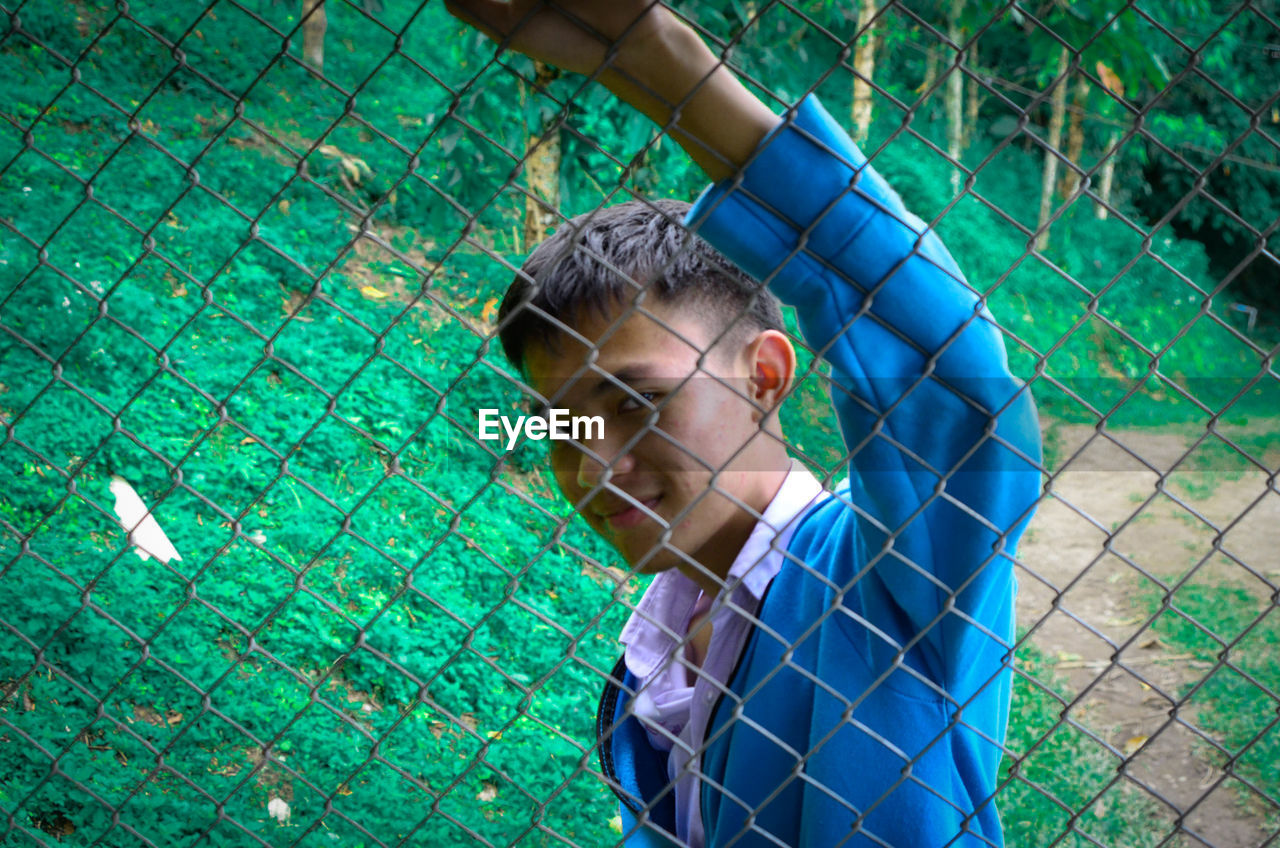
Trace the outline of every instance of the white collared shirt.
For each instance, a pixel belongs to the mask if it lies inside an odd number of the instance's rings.
[[[693,848],[704,846],[699,786],[700,753],[707,724],[744,647],[765,590],[782,566],[786,549],[799,517],[826,494],[815,477],[794,459],[786,478],[730,567],[724,589],[713,599],[705,598],[695,582],[675,568],[656,575],[621,633],[626,665],[640,683],[632,708],[655,748],[669,751],[668,778],[675,785],[676,835]],[[701,668],[684,659],[685,637],[694,614],[709,608],[712,634]]]

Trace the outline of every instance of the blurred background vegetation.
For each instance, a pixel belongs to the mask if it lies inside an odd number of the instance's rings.
[[[475,441],[474,409],[526,403],[491,340],[496,303],[526,251],[562,219],[636,193],[693,200],[704,182],[670,141],[599,88],[494,49],[447,17],[442,4],[400,0],[3,3],[0,36],[0,465],[0,741],[5,844],[210,845],[612,844],[615,798],[595,774],[594,709],[635,584],[551,491],[535,445],[503,459]],[[678,9],[732,49],[733,60],[780,110],[813,89],[850,128],[915,212],[933,223],[1008,331],[1013,368],[1034,382],[1046,419],[1131,426],[1212,420],[1216,440],[1250,432],[1278,406],[1269,360],[1280,317],[1277,263],[1260,249],[1280,214],[1277,2],[1066,3],[764,3],[708,0]],[[1072,813],[1112,784],[1116,762],[1085,737],[1055,734],[1036,772],[998,798],[1017,844],[1107,844],[1155,844],[1136,798],[1126,814]],[[840,476],[821,368],[812,368],[784,422],[798,452],[825,474]],[[183,559],[140,562],[111,510],[111,477],[125,477],[151,506]],[[1051,731],[1061,708],[1049,676],[1018,691],[1023,751]],[[1023,670],[1041,668],[1028,646]]]

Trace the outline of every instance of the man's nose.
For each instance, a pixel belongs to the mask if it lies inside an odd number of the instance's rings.
[[[608,476],[613,477],[626,474],[635,468],[635,460],[630,451],[616,455],[604,442],[597,441],[590,444],[588,449],[580,449],[577,482],[578,486],[585,490],[592,489]]]

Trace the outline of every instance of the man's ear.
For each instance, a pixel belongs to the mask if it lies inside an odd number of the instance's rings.
[[[786,334],[770,328],[759,333],[747,348],[747,362],[750,375],[749,382],[752,401],[764,411],[757,410],[752,416],[758,421],[766,414],[774,411],[791,386],[797,365],[797,357],[794,347]]]

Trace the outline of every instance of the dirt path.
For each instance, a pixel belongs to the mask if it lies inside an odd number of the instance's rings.
[[[1167,479],[1170,495],[1157,492],[1158,473],[1143,466],[1125,447],[1162,471],[1170,469],[1196,437],[1191,433],[1143,431],[1113,433],[1124,448],[1098,438],[1054,480],[1053,495],[1043,501],[1020,550],[1019,621],[1078,697],[1072,716],[1118,750],[1134,756],[1127,772],[1162,804],[1165,820],[1151,822],[1157,833],[1171,833],[1180,814],[1184,816],[1185,842],[1225,848],[1260,846],[1273,836],[1261,816],[1247,809],[1265,804],[1207,761],[1213,750],[1197,738],[1197,707],[1172,710],[1187,685],[1203,678],[1213,667],[1168,647],[1149,627],[1150,613],[1162,592],[1153,577],[1170,585],[1185,577],[1192,583],[1240,586],[1264,606],[1280,576],[1280,494],[1268,487],[1267,474],[1240,461],[1197,472],[1175,472]],[[1092,428],[1054,424],[1053,436],[1064,459],[1095,435]],[[1275,472],[1274,453],[1266,459]]]

